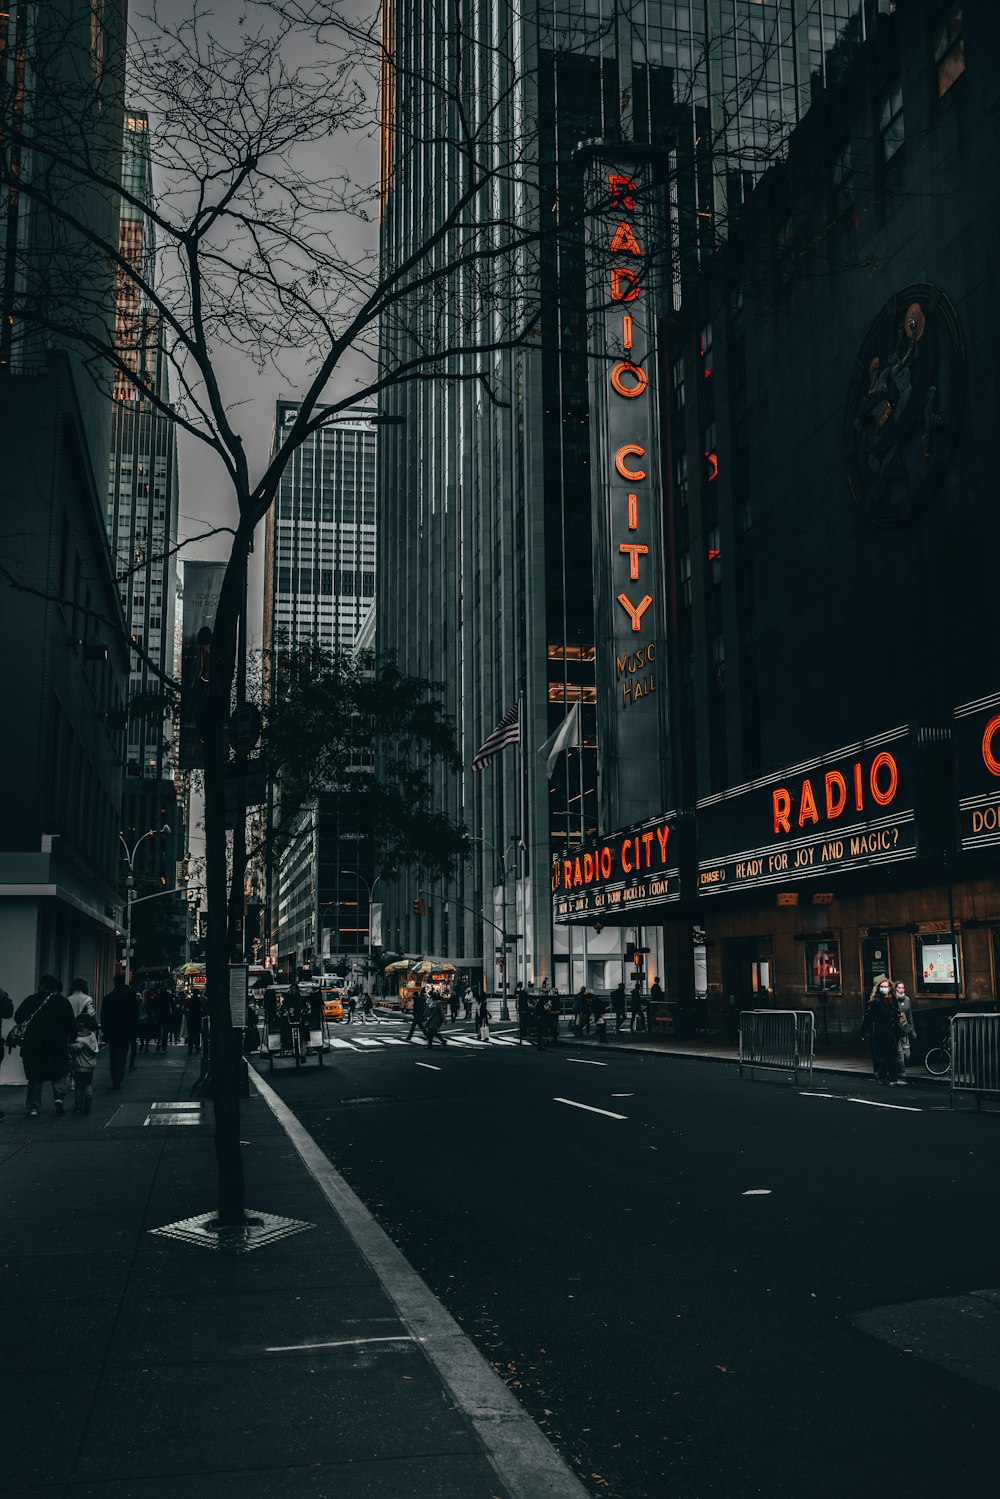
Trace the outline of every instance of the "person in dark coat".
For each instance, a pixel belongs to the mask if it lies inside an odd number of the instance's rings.
[[[169,1042],[173,1025],[174,995],[171,986],[162,986],[153,996],[149,1006],[156,1028],[156,1051],[166,1052]]]
[[[204,993],[198,990],[192,989],[185,998],[183,1005],[188,1054],[200,1053],[205,1015]]]
[[[419,1030],[426,1038],[426,1032],[424,1024],[427,1006],[426,996],[422,986],[418,984],[413,993],[412,1002],[412,1017],[410,1029],[405,1040],[411,1040],[415,1030]]]
[[[584,1035],[589,1034],[592,1010],[590,997],[584,985],[577,992],[574,1008],[575,1027],[578,1035]]]
[[[870,1037],[874,1075],[880,1083],[895,1086],[900,1079],[899,1040],[904,1031],[905,1018],[894,996],[890,980],[884,976],[875,985],[866,1007],[865,1017],[861,1029],[861,1038]]]
[[[139,1004],[135,991],[129,987],[123,974],[117,974],[113,982],[113,989],[101,1000],[100,1017],[101,1029],[109,1047],[109,1059],[112,1087],[118,1089],[122,1086],[127,1056],[136,1043],[139,1026]]]
[[[611,1003],[615,1019],[615,1033],[620,1034],[625,1022],[627,1007],[627,999],[624,981],[621,981],[612,992]]]
[[[76,1037],[76,1022],[72,1006],[62,992],[59,980],[51,975],[41,975],[37,992],[23,1000],[15,1013],[15,1023],[22,1027],[21,1057],[28,1083],[26,1105],[28,1114],[33,1117],[39,1115],[44,1081],[51,1081],[56,1113],[64,1113],[64,1098],[69,1086],[69,1045]]]
[[[432,992],[427,1008],[424,1030],[429,1048],[436,1038],[442,1046],[446,1046],[448,1038],[441,1034],[441,1027],[444,1021],[444,1010],[440,995],[436,992]]]

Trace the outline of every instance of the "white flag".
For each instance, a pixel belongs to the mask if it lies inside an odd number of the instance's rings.
[[[580,726],[580,703],[576,702],[558,729],[538,750],[538,754],[546,756],[546,768],[547,778],[551,779],[559,755],[562,751],[582,745]]]

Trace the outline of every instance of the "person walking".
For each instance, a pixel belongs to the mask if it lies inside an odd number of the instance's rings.
[[[424,1033],[427,1037],[427,1042],[429,1049],[436,1038],[442,1046],[447,1044],[447,1038],[440,1033],[441,1027],[444,1021],[444,1012],[440,995],[436,992],[432,992],[427,1006],[424,1024]]]
[[[490,1026],[491,1016],[486,996],[484,992],[479,1001],[476,1012],[476,1028],[477,1038],[483,1041],[490,1041]]]
[[[898,1044],[903,1031],[903,1016],[896,1002],[890,979],[886,976],[877,981],[869,998],[860,1033],[861,1038],[870,1037],[874,1075],[879,1083],[895,1086],[899,1080],[899,1057]]]
[[[201,1052],[204,1016],[203,996],[199,991],[192,989],[186,996],[183,1003],[183,1011],[188,1052],[188,1056]]]
[[[551,1024],[550,997],[544,993],[540,993],[534,1004],[534,1012],[536,1031],[536,1044],[539,1049],[544,1049],[546,1044],[551,1038]]]
[[[412,995],[412,1016],[410,1029],[405,1040],[411,1040],[415,1030],[419,1030],[426,1038],[425,1020],[427,1009],[427,1000],[422,985],[418,984]]]
[[[82,976],[72,979],[68,1000],[73,1010],[75,1019],[83,1013],[88,1012],[91,1018],[96,1018],[96,1010],[92,996],[90,995],[88,982]]]
[[[462,984],[462,995],[463,1017],[466,1022],[470,1022],[472,1018],[473,1002],[473,993],[470,985]]]
[[[520,984],[515,990],[515,1009],[518,1025],[518,1045],[528,1038],[529,1028],[529,1021],[532,1013],[534,997],[529,995]]]
[[[0,989],[0,1021],[13,1018],[14,1010],[13,1002],[7,990]],[[2,1060],[3,1050],[3,1036],[2,1023],[0,1023],[0,1060]],[[5,1118],[4,1111],[0,1110],[0,1122]]]
[[[155,991],[149,1004],[149,1010],[153,1020],[156,1052],[167,1052],[173,1021],[173,990],[165,985]]]
[[[354,1018],[357,1006],[357,996],[352,988],[346,996],[346,1003],[345,1007],[346,1013],[346,1023],[349,1024],[353,1023]]]
[[[911,1056],[911,1042],[916,1039],[917,1034],[914,1026],[912,1004],[903,981],[896,981],[894,985],[894,995],[896,1004],[903,1018],[902,1032],[898,1041],[898,1085],[906,1085],[905,1072]]]
[[[629,1022],[630,1033],[637,1031],[646,1031],[646,1019],[640,983],[637,979],[631,991],[629,1006],[630,1015]]]
[[[615,1035],[620,1034],[626,1020],[627,1001],[624,980],[622,980],[612,992],[611,1003],[615,1021]]]
[[[76,1031],[74,1039],[69,1043],[69,1064],[74,1093],[74,1114],[87,1114],[91,1111],[93,1083],[99,1048],[96,1013],[91,1003],[77,1013],[75,1024]]]
[[[363,1023],[367,1024],[370,1020],[374,1020],[374,1023],[380,1024],[380,1017],[375,1015],[373,1003],[371,995],[366,992],[363,996],[361,1005],[362,1019]]]
[[[123,1081],[126,1061],[137,1040],[140,1017],[138,1000],[134,990],[128,986],[124,973],[118,973],[114,978],[112,990],[102,998],[100,1010],[100,1024],[102,1033],[109,1046],[109,1062],[113,1089],[120,1089]]]
[[[576,1032],[578,1036],[589,1034],[589,1030],[591,1018],[591,1001],[585,986],[581,985],[576,997],[574,1008],[574,1019]]]
[[[460,1005],[460,997],[457,988],[453,987],[449,999],[449,1005],[450,1019],[453,1024],[457,1023]]]
[[[27,1114],[33,1118],[39,1114],[44,1082],[51,1083],[56,1114],[64,1113],[64,1097],[69,1085],[69,1046],[76,1034],[76,1021],[73,1010],[57,977],[47,974],[40,977],[38,991],[25,999],[17,1008],[14,1019],[20,1030],[21,1059],[28,1082],[26,1104]]]

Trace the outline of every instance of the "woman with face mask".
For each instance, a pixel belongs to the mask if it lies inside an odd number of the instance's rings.
[[[871,1036],[874,1075],[880,1083],[894,1086],[900,1081],[900,1069],[898,1045],[901,1033],[901,1012],[894,995],[891,980],[886,976],[877,981],[867,1004],[861,1031],[861,1037]]]

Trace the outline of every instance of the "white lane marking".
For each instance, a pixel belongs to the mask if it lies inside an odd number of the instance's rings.
[[[354,1044],[356,1046],[381,1049],[383,1043],[379,1040],[358,1037]]]
[[[898,1105],[886,1103],[854,1097],[848,1097],[847,1101],[869,1106],[900,1111],[915,1112],[922,1112],[921,1108],[913,1106]]]
[[[448,1034],[446,1038],[448,1042],[464,1046],[473,1045],[471,1046],[484,1044],[469,1038],[453,1034]]]
[[[377,1343],[386,1343],[424,1341],[411,1335],[372,1337],[326,1342],[306,1343],[298,1345],[279,1345],[267,1347],[265,1351],[270,1352],[302,1351]]]
[[[624,1098],[628,1097],[635,1096],[634,1093],[612,1093],[612,1098]]]
[[[740,1194],[743,1196],[755,1196],[772,1195],[771,1189],[749,1189]]]
[[[435,1070],[439,1071],[443,1069],[433,1064],[429,1064],[421,1062],[417,1062],[415,1065],[431,1070]]]
[[[328,1043],[333,1048],[355,1050],[355,1046],[350,1042],[331,1038]]]
[[[605,1062],[592,1061],[584,1059],[566,1058],[567,1062],[580,1065],[589,1065],[603,1067],[609,1065]]]
[[[605,1116],[617,1120],[625,1120],[628,1116],[594,1107],[575,1101],[560,1097],[555,1097],[554,1101],[570,1106]]]
[[[816,1092],[809,1090],[799,1090],[801,1096],[813,1098],[836,1099],[838,1095],[820,1092]]]
[[[406,1045],[407,1043],[404,1039],[393,1037],[386,1037],[382,1039],[381,1045]]]
[[[509,1046],[512,1045],[516,1046],[518,1043],[505,1037],[495,1036],[491,1038],[491,1044],[504,1044]]]

